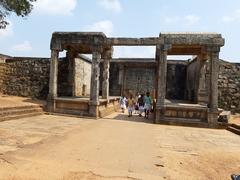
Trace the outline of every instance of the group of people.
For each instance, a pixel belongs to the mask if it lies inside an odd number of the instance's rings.
[[[122,112],[123,113],[124,113],[126,108],[128,109],[128,117],[131,117],[134,111],[139,113],[140,118],[144,112],[144,117],[148,119],[150,111],[152,110],[152,106],[153,102],[149,92],[147,92],[146,95],[142,94],[139,95],[134,99],[132,95],[129,96],[129,98],[127,98],[124,96],[123,95],[120,99],[120,105]]]

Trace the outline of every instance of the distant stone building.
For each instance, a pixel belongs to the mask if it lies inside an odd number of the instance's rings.
[[[4,54],[0,54],[0,63],[5,63],[5,60],[10,58],[12,57]]]

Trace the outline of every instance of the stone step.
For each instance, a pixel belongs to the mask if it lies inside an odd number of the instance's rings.
[[[25,114],[30,113],[39,112],[43,112],[43,109],[39,107],[33,107],[35,108],[30,108],[18,109],[4,110],[0,111],[0,118],[3,117],[5,117],[11,115]]]
[[[88,111],[78,110],[64,109],[60,108],[56,108],[55,111],[55,113],[64,114],[69,114],[79,116],[83,117],[81,116],[89,116],[89,112]]]
[[[22,118],[35,116],[44,114],[44,113],[43,109],[41,105],[24,105],[24,106],[6,107],[4,107],[0,108],[0,121],[4,121],[18,119]]]
[[[42,108],[42,106],[40,105],[26,105],[22,106],[18,106],[6,107],[0,107],[0,112],[3,111],[14,110],[18,109],[18,110],[22,109],[37,108]]]
[[[227,129],[229,131],[238,135],[240,135],[240,129],[236,128],[231,125],[232,126],[228,126]]]
[[[104,117],[109,115],[115,112],[115,107],[112,105],[106,108],[99,108],[99,117],[103,118]]]
[[[166,120],[171,121],[176,121],[174,120],[185,122],[185,121],[188,122],[203,122],[199,119],[191,118],[185,118],[171,117],[165,117]]]
[[[42,115],[45,113],[43,112],[34,112],[32,113],[23,114],[17,115],[12,115],[4,117],[0,117],[0,122],[3,121],[13,120],[18,119],[24,118],[37,116]]]
[[[86,119],[91,119],[94,118],[88,115],[89,114],[81,115],[76,115],[63,113],[55,112],[45,112],[45,114],[50,115],[62,116],[67,117],[83,118]]]
[[[209,127],[208,123],[204,122],[200,121],[202,120],[197,119],[193,119],[179,118],[175,118],[165,117],[164,120],[160,120],[160,124],[174,125],[183,126],[198,127],[202,127],[207,128]]]
[[[231,126],[235,128],[240,130],[240,125],[235,124],[231,124]]]

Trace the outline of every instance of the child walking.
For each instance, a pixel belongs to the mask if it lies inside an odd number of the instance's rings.
[[[151,99],[150,94],[151,93],[147,92],[145,97],[144,98],[144,104],[145,114],[145,118],[147,118],[148,120],[150,110],[152,109],[152,97]]]
[[[120,103],[120,107],[122,111],[122,113],[124,113],[126,108],[127,99],[123,96],[122,96],[119,101]]]
[[[141,94],[139,98],[138,99],[139,112],[139,116],[142,117],[142,113],[144,112],[144,94]]]
[[[132,116],[132,111],[133,113],[135,103],[132,95],[130,95],[130,98],[128,100],[128,113],[129,113],[128,117]]]

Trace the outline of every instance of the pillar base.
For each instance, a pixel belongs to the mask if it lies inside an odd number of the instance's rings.
[[[56,106],[56,104],[55,99],[51,98],[48,98],[47,101],[47,109],[45,109],[49,112],[55,112]]]
[[[98,102],[94,101],[89,101],[89,114],[90,116],[98,118],[99,116],[99,106],[101,104],[97,101]]]
[[[89,115],[93,117],[96,117],[96,120],[99,116],[99,106],[97,105],[89,105]]]
[[[155,122],[157,124],[159,124],[161,120],[164,120],[165,114],[165,107],[157,107],[156,111]]]
[[[217,128],[218,126],[218,117],[219,113],[216,109],[215,111],[208,110],[208,121],[209,127],[213,128]]]

